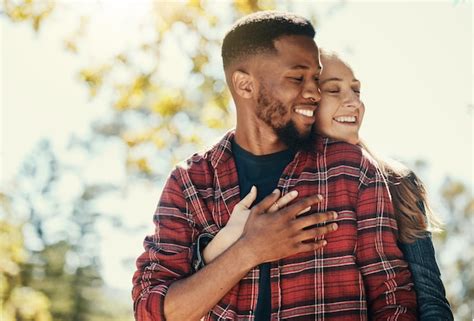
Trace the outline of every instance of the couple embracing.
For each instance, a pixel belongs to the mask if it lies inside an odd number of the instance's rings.
[[[225,37],[221,49],[226,80],[236,106],[237,115],[236,128],[225,135],[219,143],[204,153],[196,154],[172,171],[163,190],[154,218],[155,232],[144,240],[145,251],[137,260],[137,269],[133,278],[134,309],[136,320],[257,320],[453,320],[436,263],[428,226],[436,222],[429,210],[423,185],[410,170],[376,158],[359,139],[358,132],[363,120],[365,107],[360,98],[360,84],[349,65],[335,54],[319,50],[314,40],[315,32],[310,22],[301,16],[280,12],[260,12],[239,19]]]

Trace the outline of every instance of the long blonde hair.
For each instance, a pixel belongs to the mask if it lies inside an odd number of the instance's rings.
[[[425,186],[415,173],[406,167],[394,161],[384,160],[377,156],[369,149],[365,143],[361,141],[359,144],[377,163],[387,181],[393,204],[399,231],[398,238],[401,243],[412,243],[418,238],[426,237],[426,231],[437,232],[441,230],[442,224],[440,220],[432,210],[428,201]]]

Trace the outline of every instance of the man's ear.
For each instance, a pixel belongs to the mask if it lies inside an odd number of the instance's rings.
[[[243,98],[248,99],[252,98],[253,95],[255,90],[254,85],[253,77],[247,73],[241,70],[238,70],[234,71],[231,77],[232,84],[234,89],[236,93],[237,94]]]

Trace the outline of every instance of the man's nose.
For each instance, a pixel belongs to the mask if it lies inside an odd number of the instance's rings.
[[[302,96],[306,99],[310,100],[310,101],[315,103],[320,101],[321,99],[321,95],[320,90],[316,82],[312,81],[308,81],[305,85]]]

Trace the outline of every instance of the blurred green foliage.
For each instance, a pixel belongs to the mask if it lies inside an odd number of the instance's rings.
[[[2,320],[7,321],[21,320],[42,321],[47,321],[52,320],[50,309],[50,301],[44,293],[35,289],[22,278],[21,273],[25,268],[25,263],[28,258],[28,251],[24,245],[21,226],[8,222],[4,217],[0,222],[0,304]],[[9,204],[9,200],[2,194],[1,205],[4,211],[8,210]]]
[[[443,183],[439,196],[443,204],[445,217],[444,228],[442,233],[434,235],[435,245],[440,262],[442,275],[446,287],[448,299],[455,313],[455,320],[471,320],[472,316],[472,310],[474,299],[474,270],[471,265],[474,261],[474,235],[472,229],[474,225],[474,199],[472,188],[461,181],[447,177]]]
[[[100,273],[100,263],[97,245],[98,237],[95,225],[100,215],[94,211],[93,201],[114,189],[110,186],[81,183],[81,190],[74,195],[67,197],[62,192],[64,185],[63,178],[67,175],[76,175],[80,181],[80,173],[59,163],[57,157],[47,141],[41,141],[27,158],[10,191],[2,191],[0,219],[1,258],[0,262],[1,300],[6,320],[51,320],[76,321],[95,320],[98,315],[100,320],[113,320],[120,319],[119,310],[123,313],[129,309],[120,308],[104,311],[103,307],[111,303],[103,294],[103,282]]]

